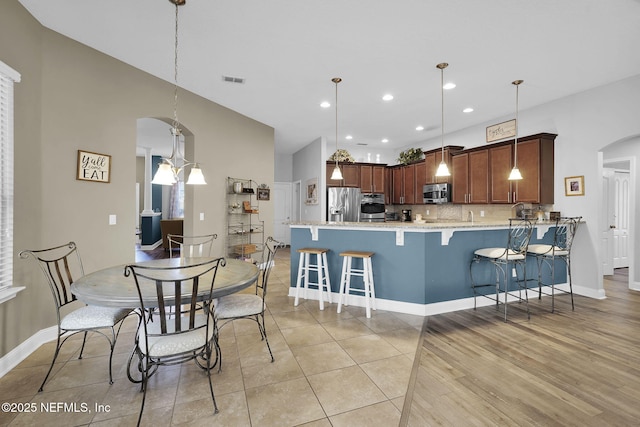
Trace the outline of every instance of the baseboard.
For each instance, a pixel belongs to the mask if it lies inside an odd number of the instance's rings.
[[[140,248],[142,250],[153,250],[157,248],[162,245],[162,240],[160,240],[150,245],[141,245]]]
[[[0,378],[4,376],[43,344],[56,339],[58,331],[57,326],[53,326],[39,331],[23,342],[0,359]]]

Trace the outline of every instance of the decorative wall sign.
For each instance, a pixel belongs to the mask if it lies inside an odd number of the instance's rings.
[[[307,187],[306,193],[305,204],[310,205],[314,205],[318,204],[318,182],[317,178],[313,178],[306,181],[306,189]]]
[[[257,199],[263,201],[271,200],[270,199],[270,189],[266,188],[258,188],[257,191]]]
[[[77,163],[77,174],[76,179],[81,180],[106,183],[110,182],[111,155],[101,154],[78,150]]]
[[[514,119],[509,121],[486,127],[486,141],[487,143],[507,138],[516,136],[516,120]]]
[[[574,176],[570,177],[565,177],[565,196],[584,196],[584,176]]]

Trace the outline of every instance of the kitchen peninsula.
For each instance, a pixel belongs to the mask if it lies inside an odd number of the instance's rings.
[[[473,307],[473,294],[470,284],[469,267],[474,251],[482,247],[500,247],[506,244],[509,224],[508,220],[488,220],[480,222],[449,221],[417,223],[409,222],[387,222],[377,223],[309,221],[291,224],[291,285],[289,295],[294,296],[299,256],[297,250],[304,247],[321,247],[331,249],[327,254],[333,301],[337,301],[342,263],[340,252],[348,250],[375,252],[373,267],[377,309],[421,315],[429,315]],[[554,223],[544,221],[536,224],[530,243],[552,243]],[[562,267],[556,270],[556,283],[566,283],[566,276]],[[528,278],[538,274],[535,263],[527,263]],[[351,296],[351,304],[364,305],[360,296]],[[310,290],[310,298],[317,298],[317,294]],[[479,299],[478,304],[486,304]],[[335,304],[328,309],[335,309]]]

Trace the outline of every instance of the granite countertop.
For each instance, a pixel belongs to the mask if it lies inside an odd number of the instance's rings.
[[[477,228],[495,228],[508,227],[509,223],[508,218],[504,220],[463,221],[449,220],[427,220],[423,223],[397,221],[377,222],[340,222],[318,221],[307,221],[291,222],[289,226],[300,227],[310,226],[319,227],[352,228],[362,228],[379,229],[383,228],[390,229],[425,230],[423,231],[444,229]]]

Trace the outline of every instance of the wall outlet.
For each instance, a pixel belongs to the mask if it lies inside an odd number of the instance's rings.
[[[117,218],[115,214],[110,214],[109,217],[109,225],[116,225],[117,221]]]
[[[200,221],[204,221],[205,216],[204,212],[201,212],[200,215]]]
[[[480,216],[483,217],[485,216],[485,213],[482,209],[480,212]]]
[[[430,213],[429,209],[426,210],[426,215],[429,215]]]

